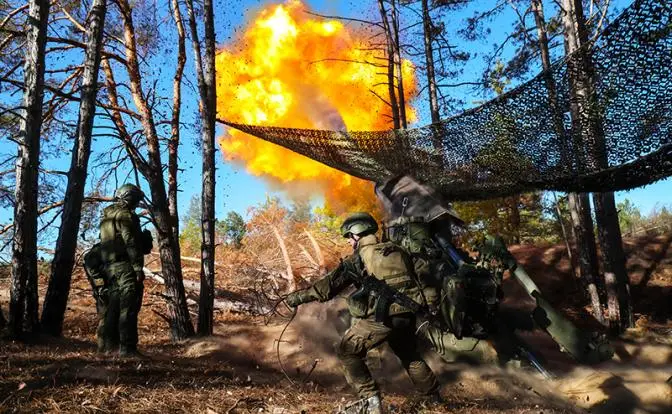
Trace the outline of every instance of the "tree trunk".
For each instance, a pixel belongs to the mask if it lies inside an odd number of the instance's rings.
[[[399,108],[395,88],[394,74],[395,70],[394,57],[395,53],[394,52],[393,40],[387,13],[384,6],[384,0],[378,0],[379,10],[381,16],[381,20],[384,28],[386,41],[386,50],[388,66],[387,70],[389,101],[391,107],[393,123],[393,129],[400,129],[400,123]]]
[[[201,250],[201,287],[199,295],[198,335],[211,335],[213,330],[213,315],[215,267],[214,263],[215,245],[215,145],[216,99],[215,66],[215,43],[214,14],[212,0],[204,0],[204,19],[205,55],[201,53],[199,38],[192,0],[187,0],[187,6],[198,85],[199,90],[202,142],[202,174],[203,178],[201,204],[202,223],[201,230],[202,237]]]
[[[172,0],[173,16],[177,31],[178,39],[177,66],[173,81],[173,106],[171,124],[171,137],[168,144],[168,199],[174,240],[179,240],[179,218],[177,202],[177,196],[178,188],[177,184],[178,166],[178,153],[180,138],[181,89],[181,84],[186,61],[185,38],[185,34],[183,22],[178,0]]]
[[[562,217],[562,213],[558,199],[555,192],[553,192],[554,202],[554,210],[561,230],[561,234],[563,239],[572,271],[574,277],[576,278],[575,266],[576,267],[573,253],[571,247],[569,238],[564,221]]]
[[[19,145],[16,172],[14,219],[16,225],[14,229],[12,259],[12,271],[10,293],[9,323],[10,333],[16,337],[21,337],[25,331],[29,333],[36,333],[39,328],[38,307],[37,232],[38,204],[38,179],[45,64],[45,50],[50,2],[46,0],[29,0],[29,14],[26,27],[26,44],[24,70],[23,116],[19,122]]]
[[[433,54],[432,24],[428,4],[428,0],[422,0],[423,29],[424,39],[424,49],[425,53],[429,100],[431,118],[434,125],[440,122],[440,115],[439,111],[437,87],[435,75],[434,59]],[[435,142],[435,147],[440,148],[440,140],[438,146]]]
[[[572,220],[573,230],[577,252],[577,257],[581,279],[587,290],[591,303],[593,314],[600,323],[606,324],[598,290],[598,286],[596,282],[599,276],[599,271],[597,259],[597,250],[595,242],[594,228],[592,220],[588,194],[584,193],[570,193],[568,196],[570,213]]]
[[[516,195],[510,197],[506,200],[508,205],[509,213],[509,219],[510,231],[512,239],[511,242],[514,244],[521,244],[521,239],[520,232],[521,220],[519,202],[521,197],[520,195]]]
[[[601,247],[605,277],[605,284],[607,278],[614,278],[616,283],[615,293],[617,297],[615,301],[609,297],[609,321],[610,329],[615,333],[620,333],[627,328],[634,327],[634,316],[632,312],[632,307],[629,282],[626,267],[626,257],[624,252],[617,211],[613,192],[593,193],[593,202],[595,206],[598,238]],[[618,311],[611,309],[613,302],[618,304]],[[613,296],[613,290],[607,289],[608,296]]]
[[[1,332],[4,328],[6,324],[6,320],[5,319],[4,314],[1,307],[0,308],[0,330]]]
[[[563,0],[566,45],[568,54],[577,51],[578,55],[568,61],[568,70],[570,81],[572,101],[572,117],[577,126],[575,135],[579,135],[586,152],[583,156],[587,165],[593,169],[608,167],[604,133],[601,116],[594,87],[594,67],[590,50],[581,47],[589,43],[582,3],[578,0]],[[630,296],[629,282],[625,264],[625,257],[613,192],[594,194],[598,235],[602,253],[605,275],[612,274],[616,282],[616,300],[608,298],[609,307],[618,306],[619,310],[609,309],[609,325],[616,333],[634,325]],[[614,289],[608,289],[608,295],[613,295]]]
[[[397,75],[396,77],[397,83],[398,99],[400,124],[403,129],[407,129],[407,124],[403,78],[402,63],[401,50],[399,38],[399,30],[398,11],[396,5],[395,0],[391,0],[391,15],[393,35],[394,57]]]
[[[153,114],[143,92],[141,82],[141,74],[139,68],[134,28],[132,18],[132,10],[127,0],[116,0],[122,17],[128,76],[130,83],[131,94],[142,119],[142,125],[147,144],[148,162],[143,168],[143,174],[150,187],[152,198],[152,212],[157,232],[162,271],[166,281],[166,289],[168,310],[171,322],[171,331],[173,340],[181,340],[193,336],[194,332],[187,306],[184,289],[178,242],[174,237],[171,219],[163,177],[159,138],[157,134]]]
[[[592,307],[593,316],[603,325],[605,321],[596,281],[599,273],[595,240],[589,201],[587,194],[570,193],[568,196],[570,213],[577,252],[580,276],[587,291]],[[538,31],[539,43],[543,68],[546,74],[546,80],[549,96],[549,101],[555,126],[560,142],[561,163],[565,164],[571,162],[567,147],[567,135],[559,108],[555,82],[550,71],[551,65],[546,24],[543,12],[543,4],[541,0],[532,0],[532,6]],[[572,257],[568,246],[568,256]]]
[[[60,336],[67,304],[81,218],[81,212],[87,175],[91,144],[91,138],[96,107],[97,86],[103,30],[107,8],[106,0],[93,0],[86,31],[86,46],[79,117],[64,201],[62,219],[51,269],[49,284],[44,303],[41,322],[43,331],[55,336]]]

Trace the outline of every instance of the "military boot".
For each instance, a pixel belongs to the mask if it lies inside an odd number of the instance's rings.
[[[381,395],[376,394],[376,395],[358,400],[346,406],[344,410],[340,411],[339,414],[385,414],[380,396]]]
[[[145,358],[146,356],[138,351],[136,347],[131,347],[122,345],[119,350],[119,356],[123,358]]]

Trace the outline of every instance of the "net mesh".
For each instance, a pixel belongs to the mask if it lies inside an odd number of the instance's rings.
[[[553,190],[578,192],[611,191],[635,188],[672,175],[672,141],[670,137],[672,100],[672,3],[668,0],[638,0],[614,21],[587,47],[554,64],[552,68],[513,90],[481,106],[435,124],[407,130],[375,131],[330,131],[246,125],[219,120],[233,128],[284,147],[359,178],[380,182],[392,176],[406,174],[431,185],[454,200],[474,200],[508,195],[531,190]]]

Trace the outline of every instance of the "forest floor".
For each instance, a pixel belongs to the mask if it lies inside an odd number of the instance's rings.
[[[160,285],[148,279],[139,323],[140,347],[146,358],[126,359],[95,354],[95,306],[82,271],[76,270],[62,339],[40,338],[31,344],[0,340],[0,412],[173,412],[206,413],[329,413],[355,399],[341,375],[332,347],[348,324],[343,317],[343,300],[302,306],[282,338],[278,353],[278,339],[287,321],[266,319],[245,313],[216,312],[216,335],[175,344],[169,341],[167,325],[160,315],[165,312]],[[645,236],[626,241],[637,327],[613,342],[617,351],[614,360],[593,367],[577,366],[540,331],[525,336],[539,350],[558,379],[544,380],[534,372],[493,367],[443,363],[429,352],[428,361],[440,378],[443,403],[425,407],[413,394],[411,384],[396,361],[385,348],[371,356],[369,363],[384,392],[384,400],[391,413],[417,413],[672,413],[672,236]],[[568,274],[569,265],[562,246],[539,247],[521,246],[511,249],[550,300],[580,326],[590,324],[581,289]],[[514,281],[505,282],[506,306],[531,306]],[[234,281],[220,281],[218,287],[235,296],[252,300],[244,287],[237,287]],[[6,311],[9,281],[6,268],[0,275],[0,303]],[[198,268],[186,268],[184,278],[196,280]]]

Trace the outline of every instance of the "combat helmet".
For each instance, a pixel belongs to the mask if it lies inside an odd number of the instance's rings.
[[[371,214],[363,212],[355,213],[346,218],[340,228],[340,231],[343,237],[347,238],[352,235],[356,235],[360,236],[365,234],[374,233],[378,231],[378,225],[375,219]]]
[[[145,196],[142,190],[138,187],[136,185],[127,183],[123,185],[116,190],[114,195],[116,200],[120,201],[129,206],[136,206]]]

